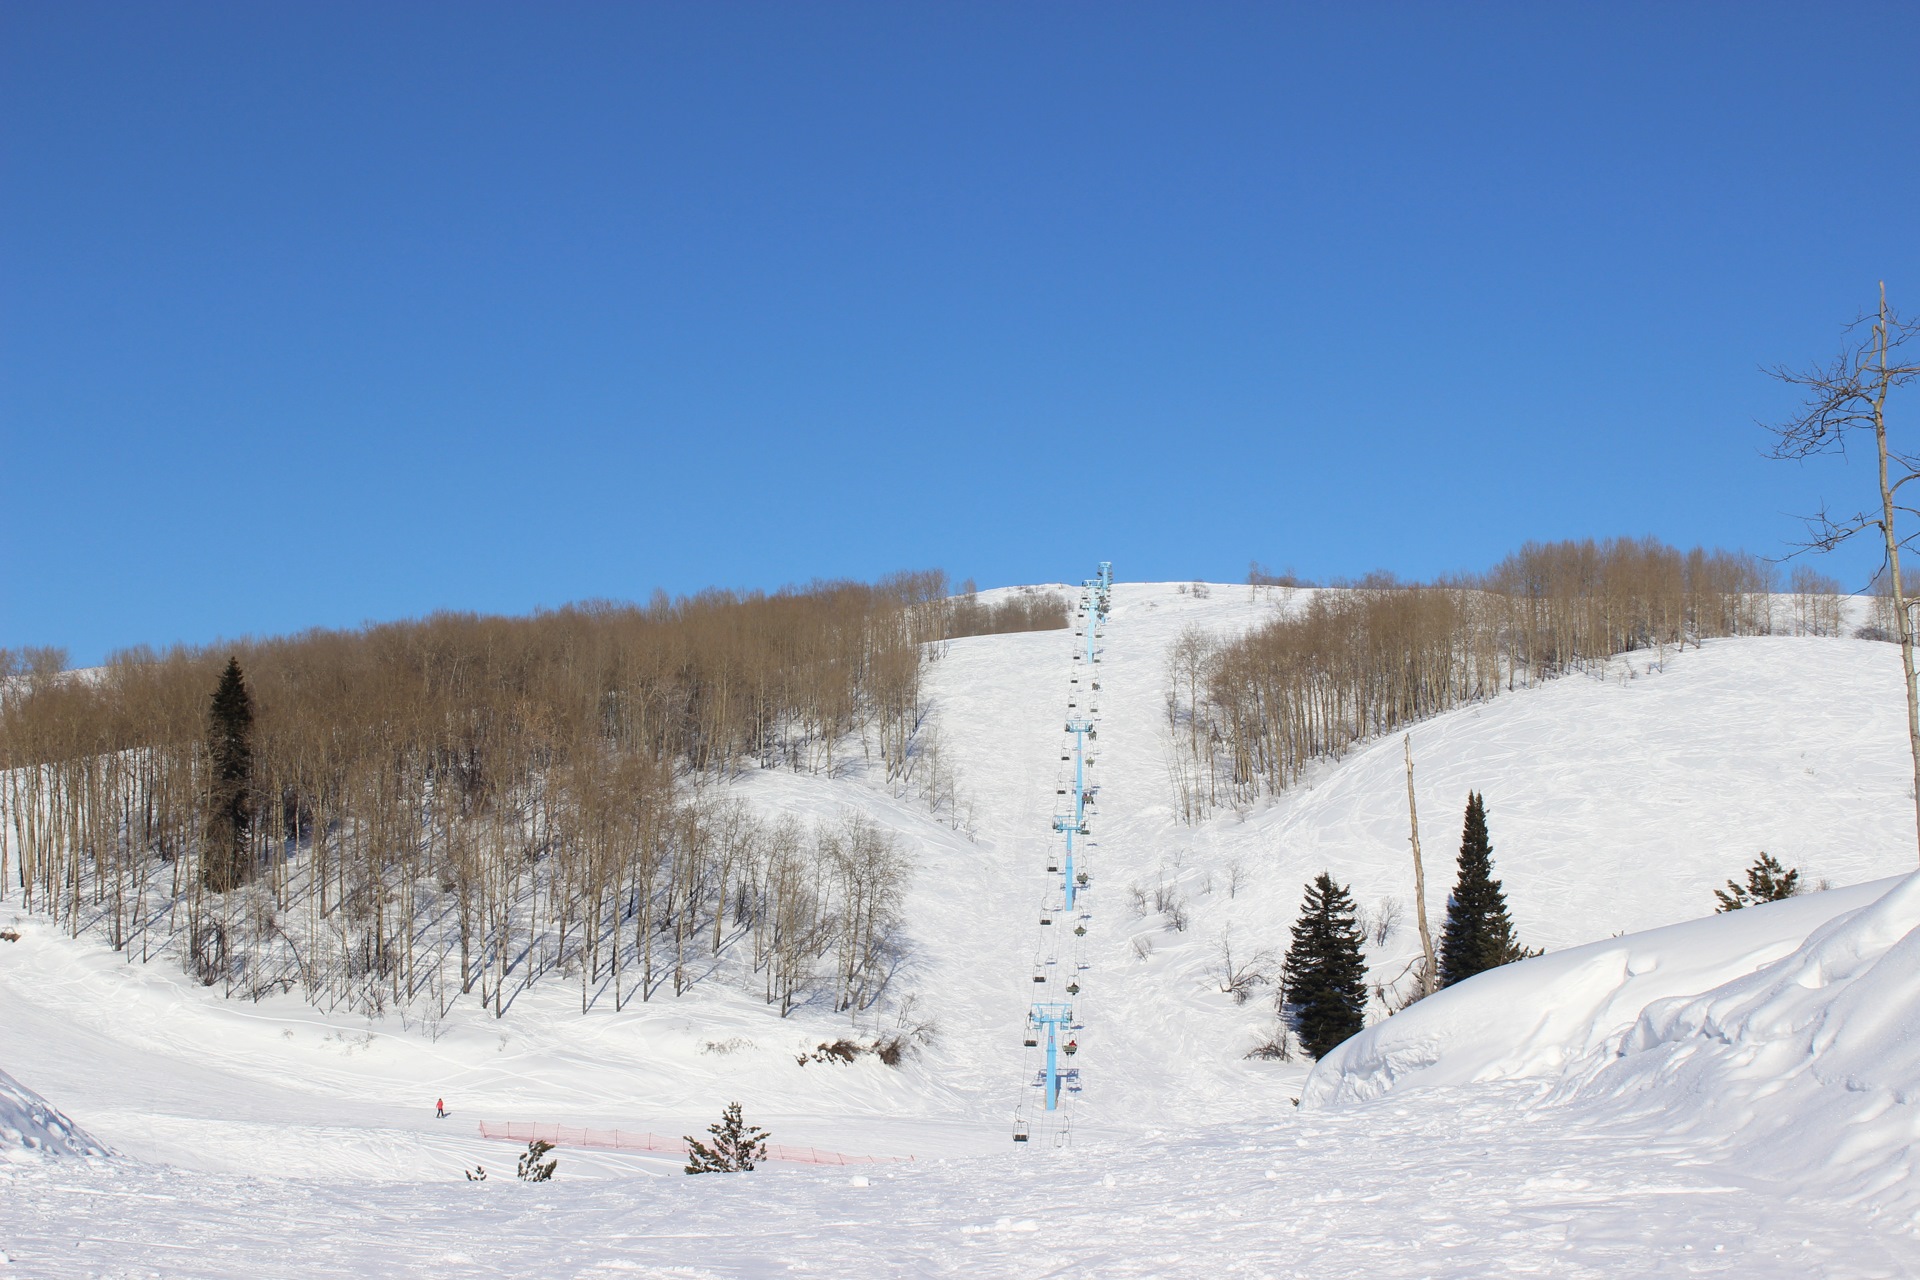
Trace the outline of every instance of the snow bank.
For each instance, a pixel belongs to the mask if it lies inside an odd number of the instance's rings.
[[[1628,1117],[1658,1117],[1667,1135],[1693,1135],[1737,1150],[1743,1168],[1765,1175],[1823,1184],[1833,1194],[1911,1213],[1920,1210],[1920,1188],[1912,1182],[1920,1119],[1920,873],[1901,880],[1875,902],[1826,922],[1787,957],[1695,997],[1655,1001],[1645,1009],[1614,1054],[1586,1063],[1555,1091],[1552,1101],[1591,1103]]]
[[[29,1159],[27,1152],[71,1156],[99,1156],[107,1154],[107,1149],[38,1095],[22,1086],[4,1071],[0,1071],[0,1160]]]
[[[1307,1080],[1301,1106],[1313,1108],[1374,1098],[1398,1089],[1537,1079],[1544,1105],[1579,1105],[1608,1120],[1629,1120],[1664,1139],[1687,1138],[1737,1156],[1746,1171],[1824,1185],[1834,1194],[1908,1209],[1920,1196],[1910,1183],[1920,1115],[1920,874],[1770,904],[1583,947],[1479,975],[1365,1031],[1327,1055]]]
[[[1326,1055],[1306,1081],[1302,1107],[1366,1100],[1403,1087],[1457,1086],[1498,1080],[1537,1079],[1555,1083],[1577,1062],[1598,1051],[1612,1051],[1654,1002],[1700,995],[1791,954],[1820,926],[1875,902],[1901,881],[1896,877],[1587,944],[1478,975],[1365,1030]]]

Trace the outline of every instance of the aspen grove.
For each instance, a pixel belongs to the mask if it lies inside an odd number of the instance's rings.
[[[296,990],[316,1005],[380,1013],[391,1007],[433,1020],[464,996],[502,1014],[519,991],[544,978],[577,983],[582,1009],[681,992],[722,970],[722,958],[783,1014],[812,1001],[855,1012],[879,1000],[900,957],[896,938],[909,861],[892,837],[858,814],[811,824],[753,813],[722,784],[745,768],[832,774],[855,762],[897,789],[914,785],[924,662],[940,657],[954,608],[942,572],[763,594],[712,593],[645,606],[585,604],[522,619],[455,615],[227,646],[120,653],[94,671],[64,673],[43,653],[0,674],[1,875],[16,878],[29,907],[142,961],[168,956],[232,997]],[[243,672],[253,713],[246,827],[210,841],[209,699],[230,659]],[[204,874],[207,858],[235,858],[236,871]]]

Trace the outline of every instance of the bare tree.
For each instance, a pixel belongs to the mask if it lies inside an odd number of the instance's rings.
[[[1410,824],[1410,840],[1415,876],[1415,895],[1416,917],[1422,944],[1422,967],[1420,979],[1420,991],[1423,996],[1434,994],[1437,971],[1434,949],[1426,912],[1424,872],[1418,833],[1410,739],[1410,734],[1403,737]]]
[[[1904,357],[1903,348],[1920,334],[1920,321],[1902,320],[1889,306],[1882,281],[1878,310],[1849,324],[1841,352],[1830,361],[1798,369],[1778,365],[1767,372],[1805,393],[1800,413],[1768,428],[1776,438],[1770,456],[1797,461],[1820,453],[1845,452],[1850,437],[1869,431],[1874,441],[1879,491],[1878,505],[1838,516],[1824,506],[1808,520],[1809,538],[1803,549],[1826,552],[1868,530],[1878,530],[1901,652],[1914,778],[1916,837],[1920,841],[1920,681],[1916,680],[1913,618],[1900,567],[1900,551],[1916,535],[1897,531],[1899,514],[1920,515],[1920,509],[1899,502],[1900,490],[1920,476],[1920,455],[1896,450],[1889,445],[1886,412],[1890,391],[1920,376],[1920,363]]]
[[[1256,989],[1271,984],[1279,959],[1270,948],[1257,949],[1250,954],[1235,952],[1230,928],[1216,939],[1216,958],[1213,970],[1221,992],[1232,996],[1237,1004],[1245,1004]]]

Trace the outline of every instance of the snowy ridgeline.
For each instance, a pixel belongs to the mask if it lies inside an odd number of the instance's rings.
[[[1920,1187],[1911,1179],[1920,1122],[1920,873],[1755,907],[1589,945],[1490,971],[1429,998],[1339,1046],[1316,1066],[1304,1089],[1303,1108],[1338,1107],[1417,1090],[1530,1080],[1539,1086],[1538,1106],[1583,1109],[1641,1132],[1734,1156],[1746,1171],[1910,1215],[1920,1204]]]
[[[107,1155],[107,1148],[37,1094],[21,1085],[4,1071],[0,1069],[0,1161],[18,1161],[35,1155],[96,1157]]]

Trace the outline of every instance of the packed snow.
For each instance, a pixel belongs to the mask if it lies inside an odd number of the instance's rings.
[[[1325,868],[1376,917],[1400,915],[1369,953],[1375,980],[1390,982],[1416,954],[1401,739],[1366,746],[1287,795],[1182,826],[1168,783],[1165,652],[1190,624],[1230,634],[1288,606],[1281,592],[1121,583],[1104,640],[1089,955],[1071,1146],[1013,1146],[1014,1105],[1031,1096],[1021,1043],[1074,639],[1061,631],[957,639],[930,668],[931,717],[960,802],[938,812],[866,775],[757,774],[734,785],[757,807],[826,817],[858,807],[915,849],[911,956],[886,1017],[931,1037],[902,1067],[796,1061],[854,1027],[817,1009],[783,1021],[751,992],[701,984],[685,997],[581,1015],[574,991],[536,985],[500,1019],[459,1004],[443,1019],[332,1020],[293,997],[230,1004],[167,965],[141,966],[0,900],[0,919],[20,940],[0,943],[0,1063],[22,1092],[83,1160],[29,1153],[10,1082],[0,1093],[0,1275],[987,1274],[1075,1269],[1096,1275],[1910,1275],[1920,1272],[1915,1206],[1907,1189],[1920,1059],[1911,1040],[1920,901],[1896,649],[1836,638],[1722,640],[1511,693],[1411,729],[1433,926],[1441,921],[1466,790],[1485,794],[1496,862],[1521,938],[1549,954],[1475,979],[1376,1024],[1316,1068],[1245,1057],[1274,1027],[1270,990],[1242,1004],[1220,988],[1221,954],[1283,951],[1304,883]],[[750,1175],[688,1179],[669,1158],[562,1146],[555,1182],[515,1183],[512,1146],[478,1136],[483,1119],[697,1135],[733,1099],[780,1142],[906,1160],[856,1169],[768,1164]],[[1714,918],[1712,892],[1765,849],[1829,890]],[[1184,930],[1151,903],[1180,902]]]

